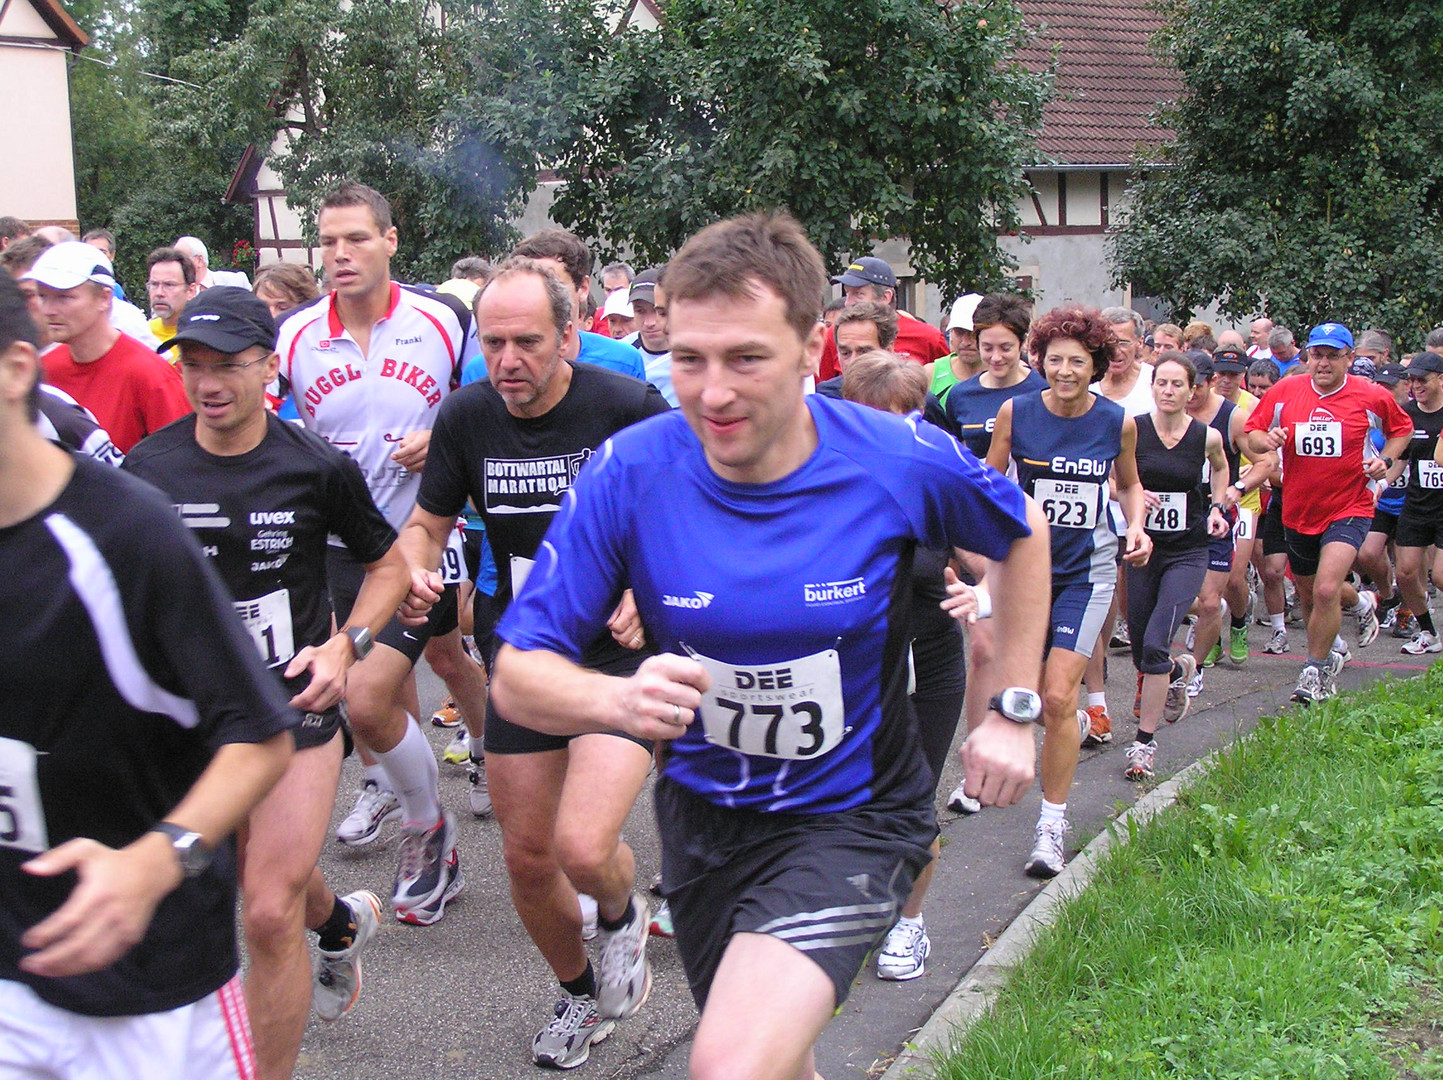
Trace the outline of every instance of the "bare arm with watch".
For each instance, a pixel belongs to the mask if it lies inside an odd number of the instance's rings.
[[[306,689],[291,699],[291,706],[301,711],[320,712],[336,704],[344,694],[348,669],[369,655],[374,636],[385,626],[407,594],[412,574],[398,543],[394,543],[381,559],[366,565],[366,573],[347,625],[321,645],[304,647],[293,658],[283,673],[287,679],[308,671],[312,674]]]
[[[993,601],[992,621],[997,639],[1009,643],[984,670],[971,672],[993,696],[985,720],[967,737],[958,754],[964,770],[964,791],[986,805],[1007,806],[1017,801],[1029,790],[1034,776],[1036,751],[1032,725],[1041,717],[1041,698],[1036,694],[1050,608],[1050,542],[1047,522],[1035,501],[1026,498],[1027,520],[1032,534],[1014,541],[1006,559],[991,564],[986,578]]]
[[[24,933],[21,945],[34,951],[19,962],[24,971],[55,978],[96,972],[111,965],[142,938],[160,901],[189,876],[197,876],[209,865],[213,851],[256,806],[284,772],[293,751],[293,737],[288,730],[259,743],[229,743],[221,747],[184,799],[155,827],[124,848],[115,849],[89,839],[73,839],[24,863],[24,871],[39,876],[54,876],[73,870],[79,880],[64,904]]]

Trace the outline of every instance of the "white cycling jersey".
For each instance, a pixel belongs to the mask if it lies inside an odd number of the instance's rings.
[[[277,348],[302,424],[357,461],[377,508],[399,532],[414,507],[422,478],[391,459],[405,434],[432,428],[441,403],[457,384],[469,318],[441,298],[392,283],[389,310],[372,328],[367,354],[342,325],[332,293],[282,323]]]

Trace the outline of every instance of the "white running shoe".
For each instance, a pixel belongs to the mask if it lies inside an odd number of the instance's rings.
[[[1034,847],[1024,867],[1026,875],[1038,878],[1052,878],[1061,872],[1065,866],[1064,837],[1070,826],[1066,820],[1059,822],[1038,822],[1035,833],[1036,839]]]
[[[469,786],[470,784],[469,799],[470,809],[474,817],[481,818],[489,816],[494,812],[488,784],[484,761],[470,758],[467,764]]]
[[[1366,648],[1374,642],[1380,633],[1380,623],[1377,615],[1378,601],[1376,595],[1369,591],[1363,591],[1359,593],[1360,603],[1365,603],[1366,609],[1363,613],[1357,615],[1358,641],[1360,648]]]
[[[1144,743],[1135,740],[1124,753],[1128,763],[1124,773],[1126,779],[1136,781],[1153,778],[1154,774],[1154,765],[1156,746],[1155,742]]]
[[[582,920],[582,940],[587,941],[597,938],[598,930],[599,911],[597,903],[593,897],[583,893],[578,893],[578,897]]]
[[[1288,632],[1285,628],[1274,631],[1269,641],[1262,651],[1266,654],[1273,655],[1281,655],[1287,652],[1289,644]]]
[[[969,815],[979,813],[982,808],[981,801],[964,793],[964,784],[959,784],[947,799],[947,808],[957,813]]]
[[[380,788],[374,780],[366,779],[359,790],[354,808],[337,829],[335,838],[342,844],[355,847],[368,845],[378,839],[382,823],[399,817],[401,812],[397,797],[393,791]]]
[[[604,1041],[614,1029],[614,1020],[602,1018],[597,1011],[595,999],[589,996],[573,996],[562,991],[563,996],[555,1005],[553,1019],[533,1038],[533,1062],[539,1066],[561,1069],[573,1069],[588,1061],[590,1045]]]
[[[1296,703],[1307,705],[1323,700],[1327,697],[1324,688],[1324,674],[1321,668],[1315,664],[1307,663],[1302,670],[1290,700]]]
[[[601,928],[599,933],[601,952],[596,972],[597,1012],[605,1018],[622,1019],[633,1015],[648,998],[652,976],[646,953],[651,917],[649,906],[641,894],[634,894],[631,900],[632,917],[625,926],[613,931]]]
[[[432,827],[404,825],[392,904],[397,919],[413,925],[431,926],[443,916],[446,904],[464,892],[464,882],[455,841],[456,822],[450,812],[443,809],[440,819]]]
[[[1443,652],[1443,644],[1436,633],[1432,633],[1420,630],[1412,640],[1402,646],[1400,651],[1405,654],[1412,655],[1422,655]]]
[[[890,981],[906,981],[922,976],[925,970],[925,961],[930,953],[930,941],[921,920],[900,919],[889,932],[877,957],[876,971],[878,978]]]
[[[328,1022],[337,1020],[351,1009],[358,998],[362,986],[361,953],[380,927],[381,900],[369,890],[359,890],[339,898],[351,911],[356,930],[350,945],[337,953],[319,949],[313,987],[312,1006],[318,1018]]]

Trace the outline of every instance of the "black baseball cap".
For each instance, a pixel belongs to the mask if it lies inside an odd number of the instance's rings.
[[[1215,372],[1213,358],[1207,351],[1200,349],[1186,350],[1185,354],[1193,363],[1196,370],[1198,383],[1211,378]]]
[[[628,299],[633,302],[639,299],[645,302],[654,304],[655,289],[664,266],[644,270],[635,277],[631,283]]]
[[[1425,351],[1417,354],[1406,368],[1397,365],[1405,377],[1430,373],[1443,373],[1443,357],[1431,351]]]
[[[1215,372],[1222,373],[1243,373],[1247,371],[1249,362],[1245,353],[1235,349],[1219,349],[1212,354],[1212,365]]]
[[[891,267],[885,260],[870,256],[860,258],[851,263],[842,274],[831,279],[833,283],[851,287],[871,285],[894,289],[897,285],[897,278]]]
[[[236,354],[257,344],[273,351],[277,337],[277,327],[266,304],[247,289],[233,286],[216,286],[201,292],[186,304],[179,318],[177,334],[158,347],[159,352],[187,341],[197,342],[226,354]]]

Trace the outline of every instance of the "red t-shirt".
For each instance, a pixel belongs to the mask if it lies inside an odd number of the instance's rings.
[[[1374,513],[1374,499],[1363,471],[1364,460],[1375,454],[1367,435],[1371,429],[1381,430],[1386,439],[1412,434],[1412,421],[1387,390],[1363,378],[1349,375],[1337,390],[1320,396],[1310,376],[1282,379],[1268,391],[1250,415],[1244,430],[1265,431],[1282,426],[1289,436],[1282,448],[1284,482],[1287,495],[1283,508],[1283,523],[1287,528],[1309,536],[1321,535],[1331,523],[1346,517],[1371,517]]]
[[[889,350],[925,365],[949,354],[950,350],[945,337],[935,327],[904,312],[898,311],[898,335]],[[821,382],[839,375],[834,330],[828,327],[817,381]]]
[[[59,345],[43,357],[45,380],[73,397],[94,414],[117,448],[126,453],[142,438],[192,411],[176,368],[144,344],[122,333],[108,352],[91,363],[76,363],[67,345]]]

